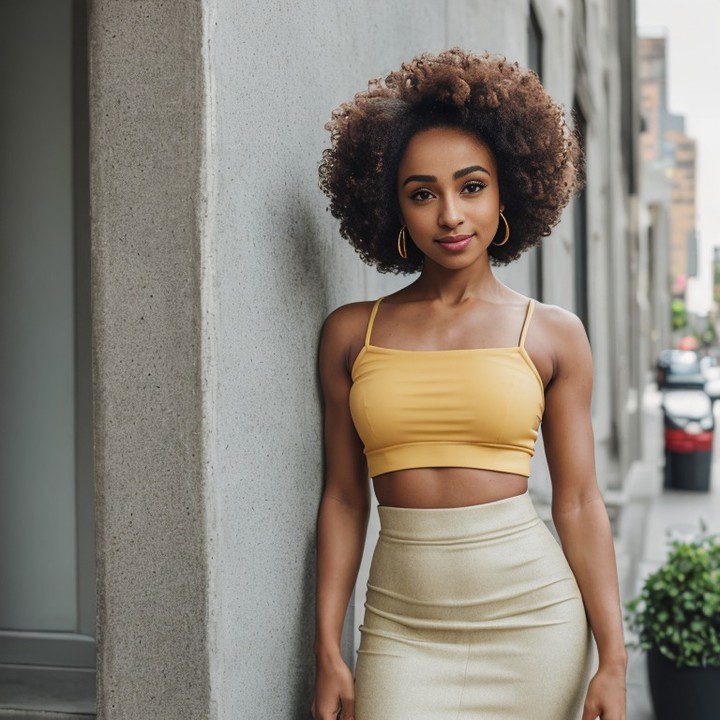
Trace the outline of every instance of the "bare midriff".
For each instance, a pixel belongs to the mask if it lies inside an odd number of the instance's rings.
[[[373,478],[374,491],[379,505],[387,506],[415,508],[442,508],[457,507],[481,504],[507,498],[524,493],[528,488],[528,478],[523,475],[492,470],[458,467],[427,467],[397,470],[383,473]]]

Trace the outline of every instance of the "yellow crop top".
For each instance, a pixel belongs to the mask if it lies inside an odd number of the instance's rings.
[[[544,386],[540,375],[523,344],[534,305],[534,299],[529,300],[517,347],[436,350],[406,350],[375,346],[370,343],[371,331],[382,295],[374,303],[367,326],[364,344],[352,366],[349,405],[354,425],[362,441],[371,477],[394,470],[422,467],[472,467],[530,475],[530,463],[545,405]]]

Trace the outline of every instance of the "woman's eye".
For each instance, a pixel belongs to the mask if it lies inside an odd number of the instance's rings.
[[[477,192],[478,192],[486,187],[485,184],[478,181],[472,181],[468,183],[467,183],[465,187],[466,188],[468,188],[474,186],[478,188]],[[475,193],[470,193],[473,194],[477,194]]]
[[[428,190],[421,189],[411,195],[411,199],[416,199],[423,200],[428,198],[418,197],[422,194],[426,194],[424,193],[430,194]]]

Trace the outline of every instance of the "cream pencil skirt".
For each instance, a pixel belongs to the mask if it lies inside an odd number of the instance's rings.
[[[356,720],[581,720],[583,703],[590,678],[596,668],[594,643],[577,582],[560,545],[537,513],[528,491],[520,495],[483,504],[460,507],[419,509],[378,506],[380,533],[371,561],[361,636],[355,667]]]

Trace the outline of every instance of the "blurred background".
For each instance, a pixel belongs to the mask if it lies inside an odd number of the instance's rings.
[[[720,718],[720,585],[717,556],[702,545],[720,526],[720,484],[715,433],[719,397],[720,203],[719,75],[713,69],[720,5],[710,0],[444,0],[276,3],[223,0],[0,0],[0,655],[0,718],[254,718],[256,714],[307,719],[313,684],[315,519],[323,478],[320,395],[315,365],[320,324],[337,305],[393,292],[410,278],[382,276],[363,264],[339,233],[316,179],[331,109],[417,53],[452,47],[499,53],[535,71],[578,128],[587,157],[587,186],[545,242],[496,275],[519,291],[575,312],[584,322],[594,354],[593,420],[598,481],[611,518],[623,604],[641,595],[660,609],[642,628],[626,617],[629,652],[628,720]],[[369,563],[379,526],[373,511],[363,563],[345,621],[343,653],[354,667]],[[540,437],[529,484],[533,500],[552,531],[551,485]],[[676,573],[669,555],[672,540],[687,543]],[[658,654],[686,662],[671,668]]]

